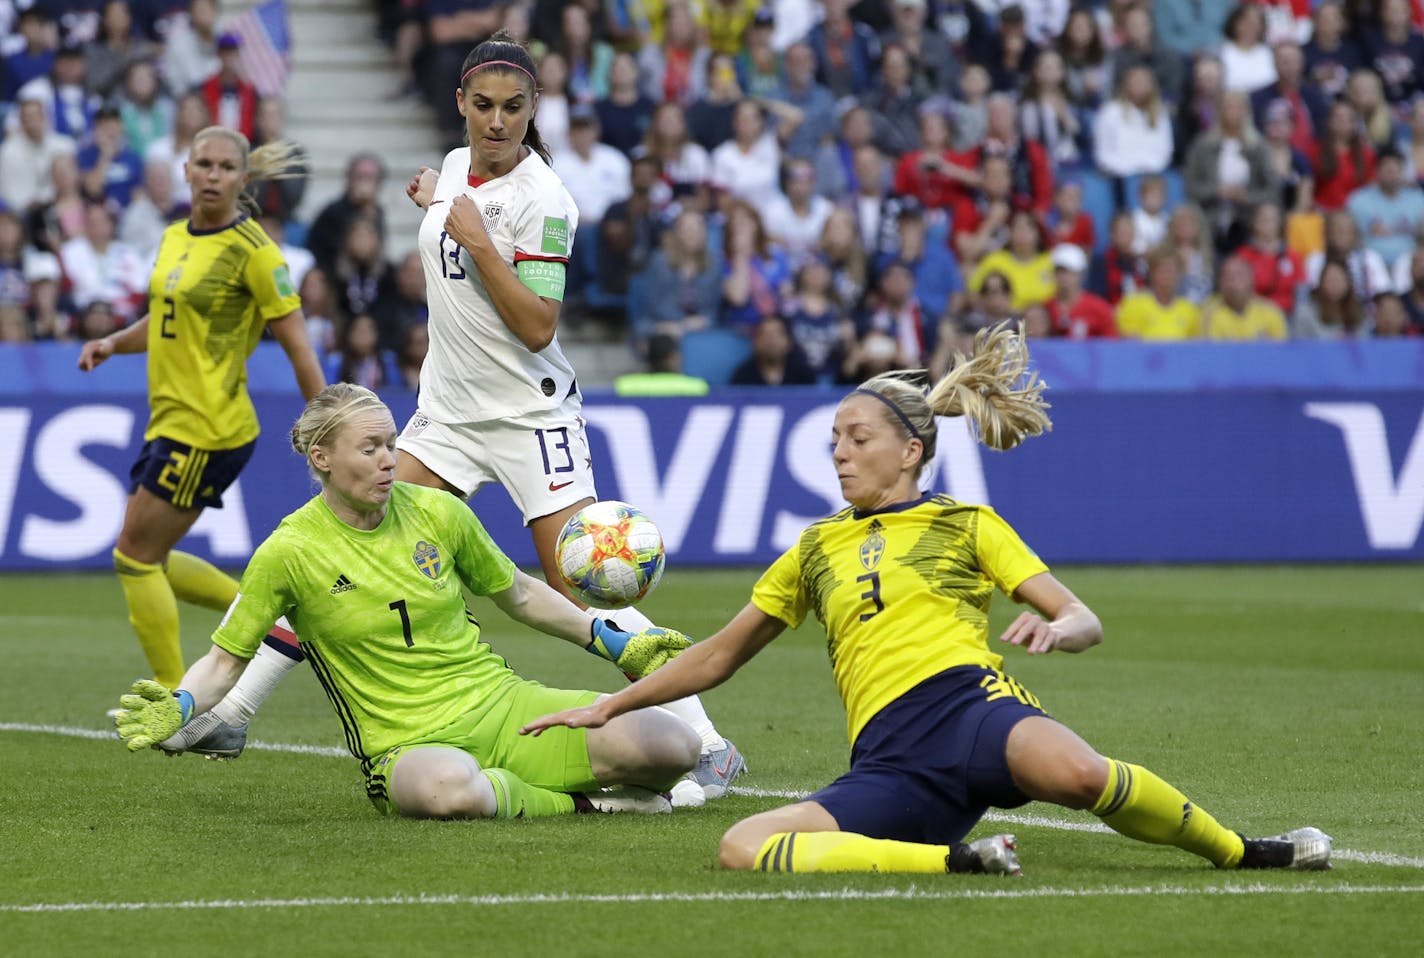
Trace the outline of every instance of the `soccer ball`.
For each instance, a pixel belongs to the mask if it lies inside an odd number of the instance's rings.
[[[592,606],[602,608],[622,608],[637,602],[649,594],[658,583],[665,564],[664,546],[659,530],[642,511],[624,502],[609,500],[591,504],[573,516],[562,530],[556,548],[556,562],[564,582],[573,593]]]

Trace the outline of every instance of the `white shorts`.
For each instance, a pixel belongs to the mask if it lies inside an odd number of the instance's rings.
[[[526,526],[533,520],[560,511],[585,499],[597,499],[590,455],[583,419],[574,411],[557,410],[543,417],[539,427],[500,420],[452,425],[435,422],[418,409],[397,439],[397,448],[413,456],[467,498],[489,483],[502,484],[521,513]]]

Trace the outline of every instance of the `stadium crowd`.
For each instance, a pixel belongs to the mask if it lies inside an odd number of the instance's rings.
[[[856,382],[887,369],[926,366],[937,376],[976,329],[1013,317],[1032,336],[1169,340],[1330,339],[1418,335],[1424,328],[1424,0],[532,0],[382,0],[380,28],[407,76],[405,95],[429,99],[452,146],[462,134],[449,80],[470,48],[500,27],[531,44],[543,89],[535,121],[580,212],[566,311],[624,327],[639,355],[654,363],[677,362],[679,339],[706,330],[733,330],[751,342],[750,358],[732,376],[736,383]],[[186,209],[182,164],[194,132],[213,121],[239,129],[258,144],[285,134],[281,100],[260,98],[241,74],[237,36],[220,32],[215,0],[1,0],[0,340],[71,339],[104,334],[142,314],[153,253],[164,225]],[[257,197],[266,230],[283,245],[330,378],[413,389],[426,344],[423,275],[417,255],[389,263],[378,190],[387,172],[378,155],[351,158],[345,190],[308,225],[295,221],[303,181],[268,183]]]

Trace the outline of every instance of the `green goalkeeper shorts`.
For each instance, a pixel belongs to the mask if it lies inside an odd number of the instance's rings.
[[[443,746],[456,748],[471,754],[482,768],[506,769],[530,785],[558,792],[584,792],[600,787],[593,774],[587,743],[587,729],[549,728],[537,737],[519,735],[519,730],[531,720],[550,713],[592,704],[602,693],[578,690],[552,689],[527,679],[514,685],[487,708],[468,713],[459,720],[423,738],[396,746],[370,762],[366,783],[368,796],[379,811],[390,816],[398,813],[389,796],[390,775],[402,753],[420,746]]]

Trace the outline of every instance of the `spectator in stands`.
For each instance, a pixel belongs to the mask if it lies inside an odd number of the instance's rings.
[[[768,129],[761,106],[755,100],[745,99],[737,103],[734,114],[732,138],[718,146],[711,153],[710,180],[713,186],[762,210],[768,209],[773,198],[779,193],[780,147],[775,134]]]
[[[1096,227],[1092,218],[1083,208],[1084,201],[1082,184],[1078,179],[1069,178],[1060,181],[1055,192],[1054,202],[1044,220],[1050,247],[1063,243],[1073,243],[1091,255],[1096,246]]]
[[[597,112],[591,104],[577,102],[570,112],[570,149],[554,157],[552,166],[573,198],[579,211],[579,227],[568,266],[566,304],[580,303],[597,274],[597,252],[601,221],[610,205],[628,198],[631,190],[629,159],[615,148],[599,141],[600,130]]]
[[[1413,334],[1415,331],[1411,325],[1408,313],[1400,297],[1393,293],[1387,293],[1377,298],[1372,323],[1372,335],[1376,338],[1395,338]]]
[[[384,235],[384,212],[379,202],[379,194],[386,175],[384,163],[376,154],[363,152],[353,155],[347,163],[344,193],[321,210],[311,225],[307,239],[307,247],[313,254],[319,267],[331,272],[351,221],[360,215],[374,221],[380,234]]]
[[[0,308],[22,308],[28,303],[29,291],[24,275],[25,231],[20,218],[12,211],[0,208]]]
[[[808,44],[797,42],[787,49],[784,64],[785,80],[780,90],[772,97],[801,111],[802,121],[789,137],[783,137],[783,150],[788,157],[814,160],[822,145],[833,137],[836,129],[836,108],[834,99],[828,90],[815,80],[815,55]]]
[[[914,87],[921,96],[949,93],[957,83],[960,65],[944,35],[935,29],[927,29],[928,5],[924,0],[892,0],[892,26],[881,35],[882,46],[896,45],[905,51],[910,61]]]
[[[1050,48],[1036,58],[1032,72],[1025,85],[1019,108],[1019,126],[1025,138],[1042,143],[1055,170],[1062,172],[1083,166],[1091,154],[1089,136],[1090,124],[1071,103],[1064,87],[1065,73],[1062,59],[1057,51]]]
[[[609,95],[596,103],[602,141],[630,158],[645,136],[655,104],[645,96],[640,89],[637,62],[631,53],[621,52],[614,56],[609,71]],[[543,97],[541,96],[539,115],[541,135],[545,122]]]
[[[1113,90],[1120,90],[1128,72],[1136,67],[1146,68],[1152,77],[1159,99],[1169,104],[1177,103],[1183,92],[1185,76],[1184,64],[1181,55],[1168,45],[1160,41],[1153,22],[1153,12],[1146,3],[1136,2],[1127,6],[1123,15],[1124,43],[1113,52],[1111,59]]]
[[[49,75],[52,70],[57,42],[53,25],[43,5],[35,4],[18,12],[16,31],[21,41],[17,49],[5,56],[0,72],[0,102],[15,102],[21,89],[32,80]]]
[[[815,193],[815,169],[812,163],[803,159],[792,159],[784,166],[780,193],[772,198],[766,208],[766,218],[770,235],[797,263],[816,248],[823,227],[833,208],[833,204],[827,199]]]
[[[1246,243],[1237,250],[1234,258],[1251,268],[1255,294],[1275,304],[1283,315],[1289,315],[1294,308],[1298,290],[1305,282],[1304,264],[1299,254],[1287,248],[1284,241],[1283,226],[1280,207],[1273,203],[1263,203],[1255,209],[1251,216],[1249,237]],[[1223,264],[1223,274],[1227,267]]]
[[[220,66],[217,51],[217,0],[190,0],[186,17],[179,18],[165,39],[162,71],[170,93],[177,98],[193,91],[219,70]]]
[[[1080,246],[1064,243],[1054,248],[1051,255],[1054,277],[1053,297],[1046,302],[1047,314],[1053,335],[1079,340],[1094,338],[1117,338],[1117,329],[1113,306],[1104,299],[1084,289],[1083,284],[1084,275],[1088,267],[1088,257]]]
[[[1121,336],[1147,340],[1183,340],[1200,338],[1202,334],[1201,319],[1198,307],[1178,294],[1180,271],[1175,254],[1160,250],[1148,260],[1148,289],[1125,296],[1117,308],[1117,325]]]
[[[988,254],[977,264],[969,280],[970,291],[979,291],[986,275],[993,273],[1003,274],[1009,279],[1012,295],[1012,308],[1020,311],[1031,304],[1047,302],[1054,294],[1054,270],[1050,255],[1043,247],[1042,235],[1037,220],[1031,211],[1020,209],[1013,212],[1010,217],[1008,243],[1004,248]]]
[[[371,216],[357,215],[348,221],[346,234],[329,274],[332,281],[338,306],[345,317],[353,317],[360,314],[381,312],[396,291],[393,272],[385,256],[383,235],[377,222]]]
[[[1283,42],[1273,49],[1276,81],[1251,94],[1250,99],[1253,118],[1258,128],[1264,129],[1269,111],[1282,102],[1290,108],[1289,112],[1276,114],[1290,119],[1291,127],[1288,141],[1293,148],[1305,152],[1315,138],[1316,132],[1324,129],[1329,104],[1318,90],[1305,82],[1305,58],[1300,46],[1293,42]]]
[[[449,109],[450,78],[460,76],[465,58],[472,48],[490,36],[498,27],[503,17],[502,4],[489,0],[424,0],[426,20],[427,47],[422,55],[425,65],[422,74],[426,82],[425,94],[428,102],[436,107],[437,121],[446,143],[452,146],[461,144],[466,131],[463,118],[457,111]]]
[[[725,259],[723,270],[721,324],[745,333],[749,332],[761,318],[780,312],[782,297],[790,290],[790,264],[785,252],[771,243],[756,207],[743,200],[732,200],[728,208],[726,225],[723,236],[723,252]]]
[[[855,329],[833,288],[831,271],[824,259],[818,256],[806,259],[796,271],[793,293],[785,305],[783,315],[788,322],[793,340],[801,349],[818,379],[832,379],[856,340]]]
[[[661,333],[678,336],[684,332],[708,328],[717,324],[723,284],[724,266],[722,255],[709,246],[705,217],[695,209],[684,209],[663,236],[659,248],[653,253],[642,276],[642,314],[632,316],[635,342],[646,343],[650,335]]]
[[[989,71],[992,90],[1001,93],[1016,94],[1030,74],[1039,49],[1027,34],[1023,7],[1017,3],[1009,3],[998,12],[997,31],[989,34],[987,41],[975,48],[971,54],[977,62]]]
[[[1292,334],[1294,338],[1306,340],[1334,340],[1346,338],[1363,338],[1369,334],[1363,305],[1354,294],[1349,268],[1343,261],[1331,258],[1322,263],[1318,280],[1306,296],[1302,297],[1292,316]]]
[[[98,97],[90,94],[86,88],[85,63],[82,46],[66,44],[60,47],[56,55],[49,75],[30,80],[20,92],[18,98],[22,101],[36,95],[44,102],[55,132],[71,137],[77,143],[86,142],[92,131],[94,117],[101,103]]]
[[[715,53],[707,62],[706,92],[687,108],[686,120],[690,136],[711,153],[734,136],[734,115],[738,105],[744,98],[736,73],[733,57]]]
[[[84,231],[86,207],[89,201],[83,194],[81,177],[73,153],[61,153],[54,157],[50,170],[52,197],[48,202],[34,209],[30,221],[31,239],[37,247],[58,255],[63,245],[69,241],[82,235]]]
[[[856,96],[869,88],[875,64],[879,57],[879,42],[874,30],[868,25],[849,16],[850,0],[823,0],[824,19],[813,27],[806,39],[816,56],[818,66],[817,79],[837,98]]]
[[[1138,193],[1136,206],[1132,210],[1135,251],[1144,255],[1161,244],[1165,240],[1170,212],[1167,208],[1167,185],[1164,177],[1153,174],[1142,177],[1138,182]]]
[[[1403,156],[1391,147],[1377,156],[1375,183],[1358,188],[1349,195],[1346,208],[1354,219],[1366,247],[1374,251],[1391,267],[1412,255],[1418,230],[1424,223],[1424,190],[1405,181]]]
[[[970,266],[989,253],[1002,248],[1008,241],[1009,220],[1015,206],[1012,190],[1012,180],[1008,157],[992,154],[981,161],[981,181],[980,188],[958,204],[953,214],[950,242],[961,264]]]
[[[419,380],[424,361],[429,352],[429,331],[426,323],[411,323],[405,327],[400,345],[395,355],[399,382],[406,390],[414,393],[419,391]]]
[[[1119,209],[1110,220],[1107,246],[1102,255],[1091,260],[1088,288],[1104,298],[1115,306],[1126,296],[1146,286],[1146,261],[1135,249],[1135,231],[1131,212]]]
[[[1402,137],[1399,147],[1406,159],[1406,176],[1417,185],[1424,189],[1424,96],[1414,102],[1410,110],[1407,128]]]
[[[339,334],[337,350],[327,357],[324,363],[324,373],[328,382],[349,382],[374,390],[379,390],[403,385],[394,354],[380,348],[377,324],[369,313],[354,314]]]
[[[734,56],[741,86],[751,96],[761,98],[780,98],[783,72],[781,55],[772,45],[774,15],[770,9],[761,8],[755,10],[753,19],[746,29],[740,47],[729,51]]]
[[[1277,202],[1288,212],[1305,214],[1314,210],[1314,186],[1313,169],[1306,153],[1292,145],[1291,139],[1296,126],[1293,119],[1295,107],[1283,99],[1276,99],[1265,109],[1263,132],[1271,169],[1279,188]]]
[[[1269,86],[1276,81],[1276,68],[1271,49],[1265,42],[1265,20],[1260,8],[1252,4],[1243,3],[1230,14],[1223,28],[1224,41],[1219,52],[1223,66],[1225,88],[1230,91],[1239,91],[1249,94]]]
[[[164,230],[182,214],[174,200],[174,181],[166,159],[150,159],[144,166],[144,181],[134,194],[134,198],[118,219],[118,237],[137,251],[149,263],[158,252],[158,244],[164,237]]]
[[[761,319],[752,333],[752,354],[733,370],[728,383],[735,386],[774,386],[815,385],[818,376],[794,341],[787,321],[779,315],[769,315]]]
[[[859,240],[854,213],[844,207],[838,207],[828,218],[821,234],[820,248],[832,275],[832,287],[838,300],[851,315],[859,311],[868,288],[869,274],[869,262],[864,245]]]
[[[1303,47],[1307,85],[1316,89],[1328,101],[1344,95],[1349,75],[1363,64],[1363,58],[1348,30],[1348,25],[1341,4],[1335,0],[1323,0],[1314,11],[1314,25],[1310,39]]]
[[[569,78],[568,91],[571,103],[592,103],[607,96],[609,75],[614,53],[610,45],[595,37],[589,11],[578,3],[568,3],[561,13],[562,30],[554,48],[563,54],[568,67]]]
[[[537,111],[541,136],[552,157],[558,157],[569,150],[569,138],[571,101],[568,92],[569,77],[567,63],[562,53],[556,50],[549,50],[538,60],[539,96]]]
[[[964,285],[958,265],[945,244],[930,240],[922,206],[911,197],[900,197],[896,214],[898,234],[894,248],[881,253],[877,261],[877,272],[881,272],[892,262],[902,263],[912,270],[917,297],[928,321],[937,321],[948,312],[958,313],[963,307]]]
[[[1396,271],[1395,281],[1396,289],[1400,295],[1413,327],[1416,333],[1424,332],[1424,244],[1417,247],[1407,261],[1400,264],[1402,268]]]
[[[645,270],[654,251],[658,248],[666,224],[665,211],[676,213],[678,208],[667,203],[670,191],[659,178],[659,163],[650,156],[641,156],[633,161],[630,177],[631,194],[625,199],[610,206],[600,223],[597,253],[597,286],[604,293],[619,296],[627,294],[630,276]]]
[[[1183,170],[1186,195],[1202,208],[1209,220],[1219,250],[1229,250],[1239,245],[1247,230],[1246,218],[1253,207],[1278,199],[1279,187],[1267,146],[1252,124],[1246,94],[1239,92],[1229,92],[1223,96],[1216,126],[1198,136],[1189,148]]]
[[[402,355],[407,343],[407,331],[414,327],[424,328],[429,319],[429,311],[423,269],[418,251],[409,251],[394,270],[394,288],[391,296],[379,302],[373,316],[377,323],[381,348],[393,350]]]
[[[853,161],[857,190],[845,203],[855,214],[859,239],[870,256],[894,247],[895,237],[894,203],[888,196],[890,181],[888,165],[878,148],[869,144],[856,150]]]
[[[1222,264],[1219,282],[1219,292],[1209,297],[1201,307],[1201,319],[1205,338],[1218,341],[1234,341],[1285,340],[1288,336],[1284,311],[1273,301],[1257,294],[1254,288],[1253,265],[1239,256],[1232,256]]]
[[[1312,25],[1310,16],[1313,0],[1252,0],[1261,7],[1265,18],[1266,28],[1266,42],[1273,47],[1286,43],[1303,43],[1310,37]]]
[[[1366,140],[1376,152],[1393,144],[1395,119],[1390,105],[1385,99],[1380,77],[1372,69],[1361,69],[1352,73],[1347,84],[1346,98],[1355,109],[1359,117]]]
[[[72,155],[76,149],[75,140],[55,131],[51,125],[42,92],[32,91],[19,99],[19,128],[0,141],[0,202],[19,213],[26,214],[52,199],[54,194],[50,173],[55,158],[60,155]]]
[[[688,107],[706,93],[706,78],[710,49],[700,43],[698,27],[687,0],[668,0],[665,6],[665,19],[660,41],[643,44],[638,54],[640,72],[644,79],[644,91],[650,100]]]
[[[83,190],[89,197],[106,199],[119,209],[127,207],[134,191],[143,180],[143,161],[125,140],[123,124],[119,111],[112,107],[104,107],[96,114],[93,141],[79,150],[76,159],[83,178]]]
[[[902,154],[918,147],[918,113],[922,98],[913,87],[912,65],[906,50],[896,45],[889,45],[884,48],[878,72],[869,89],[860,96],[859,102],[871,112],[873,135],[879,149],[892,155]]]
[[[138,317],[145,307],[149,281],[147,265],[136,250],[115,239],[116,225],[112,212],[102,203],[89,203],[85,210],[83,234],[65,243],[59,253],[73,302],[82,310],[97,300],[110,304],[122,325],[126,325]]]
[[[187,181],[185,171],[196,133],[211,124],[211,116],[201,93],[193,92],[180,97],[176,107],[174,124],[171,131],[152,143],[144,155],[145,161],[161,159],[169,164],[175,198],[179,205],[186,208],[191,205],[191,188]]]
[[[1109,62],[1097,21],[1088,5],[1075,5],[1070,10],[1062,34],[1058,37],[1056,47],[1064,67],[1064,84],[1067,95],[1074,106],[1082,111],[1096,111],[1111,88]]]
[[[711,161],[706,149],[689,139],[683,108],[675,102],[661,103],[655,110],[643,145],[634,156],[650,158],[659,165],[660,177],[670,186],[674,198],[694,198],[699,209],[707,207],[705,193],[711,173]]]
[[[941,98],[924,102],[919,111],[919,149],[908,151],[899,157],[893,177],[893,190],[898,195],[914,197],[922,206],[932,209],[948,210],[965,200],[982,182],[972,154],[954,152],[950,147],[950,104]]]
[[[147,59],[130,64],[125,73],[118,104],[126,138],[131,148],[141,156],[146,156],[148,149],[172,128],[174,121],[174,103],[161,89],[155,64]]]
[[[1045,213],[1052,201],[1053,187],[1053,168],[1042,144],[1019,134],[1017,108],[1013,96],[996,92],[989,97],[986,106],[986,126],[984,140],[978,150],[977,159],[982,168],[984,157],[995,155],[1005,156],[1009,160],[1012,192],[1015,205],[1030,208],[1039,213]]]
[[[261,212],[285,223],[293,220],[305,196],[308,178],[304,175],[274,180],[267,179],[255,181],[246,189]],[[278,97],[263,97],[258,100],[255,120],[256,132],[251,144],[256,147],[280,141],[291,142],[286,133],[286,115],[284,102]],[[310,162],[305,149],[297,145],[298,165],[305,168]]]
[[[1177,166],[1181,165],[1191,144],[1202,133],[1214,128],[1218,121],[1218,113],[1224,90],[1221,62],[1213,56],[1204,55],[1197,58],[1193,64],[1190,83],[1179,104],[1174,130],[1174,159]]]
[[[82,340],[101,338],[112,333],[121,328],[124,324],[117,319],[112,304],[102,300],[95,300],[81,308],[76,321],[78,338]]]
[[[905,264],[893,260],[878,276],[876,303],[857,330],[862,341],[869,335],[877,333],[891,338],[895,343],[902,362],[899,368],[921,368],[934,352],[938,318],[926,316],[915,292],[913,271]]]
[[[932,378],[943,375],[953,364],[955,351],[962,353],[972,346],[973,336],[980,330],[1006,323],[1015,322],[1017,318],[1011,306],[1011,293],[1008,278],[999,273],[990,273],[985,279],[979,295],[970,297],[968,311],[958,316],[951,317],[940,324],[935,350],[928,364]]]
[[[1189,3],[1152,3],[1152,19],[1156,21],[1156,32],[1164,44],[1183,57],[1191,57],[1203,50],[1212,50],[1222,41],[1222,28],[1240,0],[1190,0]]]
[[[619,375],[614,382],[615,393],[620,396],[706,396],[709,391],[709,383],[700,377],[687,375],[682,372],[682,357],[679,337],[658,333],[647,340],[646,372]]]
[[[339,318],[330,280],[324,271],[315,268],[309,270],[297,286],[301,298],[308,338],[318,357],[324,357],[336,348],[336,334]]]
[[[288,241],[285,222],[272,214],[263,213],[257,219],[258,224],[269,238],[280,250],[288,268],[290,282],[293,287],[299,288],[307,272],[315,268],[315,258],[307,249],[293,245]]]
[[[857,192],[859,187],[854,168],[854,158],[858,150],[873,143],[873,131],[871,115],[864,107],[854,106],[844,112],[840,118],[838,136],[821,147],[816,159],[818,193],[838,202]]]
[[[1376,156],[1362,132],[1356,111],[1347,101],[1337,101],[1331,106],[1323,135],[1313,147],[1310,156],[1314,173],[1316,203],[1323,210],[1329,212],[1343,208],[1350,193],[1374,179]]]
[[[256,90],[245,77],[241,62],[241,39],[236,33],[224,33],[217,40],[219,71],[202,84],[201,91],[210,113],[217,124],[240,132],[250,140],[255,137],[257,97]]]
[[[33,339],[67,341],[74,338],[73,318],[61,308],[61,289],[62,270],[58,257],[50,252],[31,250],[24,256],[24,279],[30,289],[27,313]]]
[[[128,0],[106,0],[102,7],[98,37],[85,46],[87,84],[89,92],[106,100],[115,93],[128,68],[134,63],[149,59],[156,52],[152,44],[136,34]]]
[[[1328,214],[1326,218],[1324,250],[1307,258],[1305,265],[1308,282],[1318,283],[1324,263],[1331,259],[1339,260],[1347,266],[1355,294],[1362,304],[1367,320],[1371,318],[1376,297],[1393,290],[1394,282],[1387,265],[1377,252],[1362,245],[1358,226],[1348,211],[1340,210]]]
[[[1127,68],[1122,74],[1115,97],[1100,108],[1095,118],[1093,135],[1095,164],[1100,171],[1116,179],[1143,174],[1160,174],[1169,167],[1173,153],[1173,131],[1170,113],[1159,92],[1152,71],[1142,64]],[[1122,198],[1120,182],[1115,191]]]
[[[988,101],[991,90],[991,79],[986,68],[976,63],[969,63],[961,72],[957,98],[952,101],[952,127],[954,131],[954,149],[964,151],[979,148],[985,141],[988,124]]]
[[[1364,58],[1383,82],[1384,94],[1389,103],[1400,108],[1424,90],[1424,37],[1411,21],[1410,0],[1380,0],[1378,7],[1378,29],[1365,31]]]

